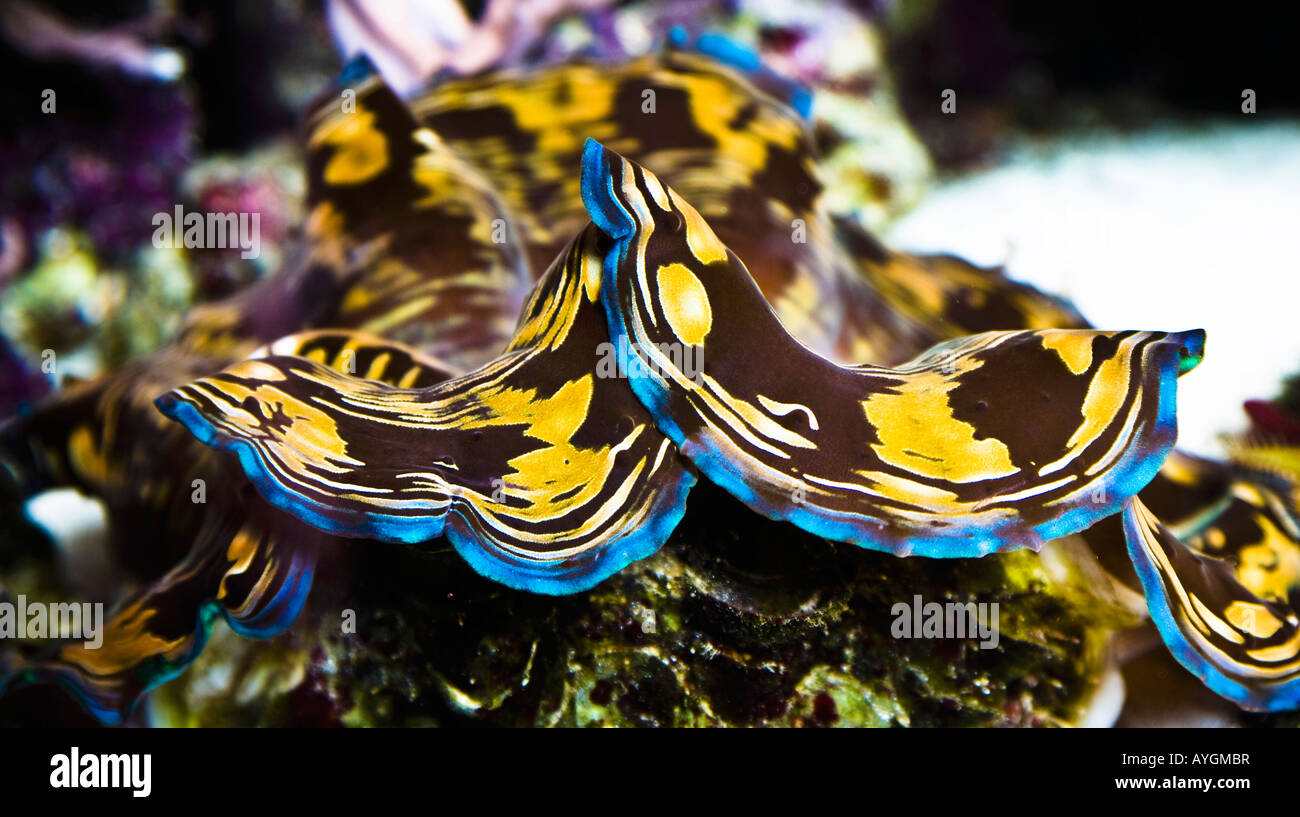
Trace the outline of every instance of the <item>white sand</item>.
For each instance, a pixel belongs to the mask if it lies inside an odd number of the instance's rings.
[[[1243,115],[1241,124],[1222,124],[1195,130],[1160,129],[1132,137],[1106,136],[1054,142],[1047,148],[1017,146],[997,168],[943,183],[887,233],[887,242],[901,249],[951,251],[983,265],[1006,263],[1011,275],[1067,297],[1100,329],[1206,329],[1208,336],[1205,362],[1181,380],[1179,398],[1180,446],[1211,456],[1220,453],[1217,434],[1244,428],[1243,400],[1275,396],[1283,377],[1300,369],[1300,123],[1258,123]]]

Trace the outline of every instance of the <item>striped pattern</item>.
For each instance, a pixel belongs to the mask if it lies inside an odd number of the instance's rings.
[[[683,513],[686,494],[694,479],[682,468],[675,449],[621,381],[595,377],[593,367],[607,335],[598,297],[601,272],[596,229],[583,231],[540,283],[506,354],[465,376],[423,388],[404,375],[396,386],[365,380],[361,367],[411,360],[415,353],[394,348],[380,352],[377,340],[322,347],[320,336],[278,342],[260,356],[178,389],[159,399],[161,411],[185,424],[202,441],[234,452],[263,496],[307,522],[335,534],[409,543],[426,542],[444,534],[477,570],[510,586],[545,593],[568,593],[586,589],[629,563],[658,549]],[[353,362],[359,378],[337,372],[340,361]],[[346,354],[361,349],[369,358]]]
[[[245,507],[229,508],[225,519],[204,529],[189,555],[147,588],[124,601],[103,626],[101,647],[91,649],[80,641],[44,649],[30,655],[0,655],[0,692],[6,687],[34,683],[56,683],[74,695],[97,718],[108,725],[122,722],[141,695],[179,674],[202,649],[219,616],[236,632],[247,638],[268,638],[283,631],[298,615],[308,596],[324,536],[255,499]]]
[[[986,333],[939,345],[901,367],[839,366],[807,349],[784,331],[738,257],[721,242],[698,212],[653,174],[592,141],[583,160],[583,190],[592,219],[614,241],[605,262],[604,296],[612,337],[639,359],[641,375],[628,381],[664,431],[702,472],[762,514],[793,522],[818,535],[905,555],[978,556],[1077,532],[1113,512],[1152,479],[1175,439],[1175,379],[1201,359],[1205,333],[1123,332],[1056,330]],[[686,373],[664,349],[691,347],[703,370]]]
[[[1296,614],[1296,533],[1293,527],[1287,541],[1265,539],[1246,549],[1264,549],[1268,554],[1209,555],[1190,550],[1146,508],[1139,498],[1126,505],[1123,518],[1130,554],[1147,597],[1153,619],[1176,659],[1217,693],[1245,708],[1274,711],[1292,709],[1300,705],[1300,621]],[[1216,540],[1223,527],[1210,527],[1205,535]],[[1282,553],[1290,553],[1290,565],[1278,558]],[[1256,516],[1257,524],[1270,525],[1263,516]]]
[[[369,74],[320,94],[303,129],[308,181],[305,249],[285,269],[225,301],[193,310],[175,345],[192,353],[231,360],[246,356],[251,347],[312,326],[351,328],[415,346],[461,369],[479,365],[497,354],[513,332],[513,321],[533,282],[523,245],[503,229],[512,217],[487,179],[414,118],[403,102],[375,75]],[[355,109],[343,110],[342,90],[355,92]]]

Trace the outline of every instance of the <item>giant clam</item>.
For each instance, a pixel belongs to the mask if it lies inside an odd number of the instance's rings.
[[[1300,692],[1300,542],[1293,485],[1173,453],[1176,381],[1202,358],[1203,332],[1095,331],[1067,303],[952,257],[899,254],[824,208],[801,90],[746,61],[737,66],[682,47],[617,66],[575,62],[536,71],[444,80],[405,103],[359,59],[313,104],[304,129],[310,208],[303,254],[234,299],[195,310],[172,346],[119,372],[61,393],[4,430],[4,458],[26,492],[66,483],[103,499],[122,558],[152,581],[118,607],[101,648],[11,649],[0,658],[7,694],[46,681],[63,685],[104,723],[122,722],[145,692],[176,676],[199,655],[219,616],[239,635],[267,639],[292,625],[329,558],[361,538],[363,557],[401,543],[425,551],[451,545],[475,572],[519,591],[600,599],[602,582],[656,553],[701,500],[732,530],[778,521],[789,552],[762,590],[710,587],[710,567],[694,564],[684,585],[806,639],[807,599],[869,585],[861,562],[838,588],[800,574],[793,561],[841,558],[832,541],[903,556],[972,559],[1082,537],[1097,550],[1126,548],[1161,635],[1176,658],[1217,693],[1251,710],[1294,709]],[[816,676],[853,691],[852,671],[824,662],[785,688]],[[839,647],[869,663],[871,637],[845,623]],[[537,615],[550,600],[529,596],[511,602]],[[669,661],[654,671],[689,689]],[[785,582],[802,601],[792,603],[769,586]],[[190,499],[197,480],[208,489],[202,504]]]

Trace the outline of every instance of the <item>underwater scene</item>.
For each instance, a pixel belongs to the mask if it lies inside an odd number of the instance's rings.
[[[226,2],[12,2],[0,9],[5,127],[0,130],[0,725],[11,727],[636,727],[1091,727],[1300,725],[1300,273],[1300,96],[1289,11],[1262,12],[1247,36],[1205,53],[1215,20],[1192,21],[1198,37],[1154,37],[1125,3],[1056,8],[1010,0],[283,0]]]

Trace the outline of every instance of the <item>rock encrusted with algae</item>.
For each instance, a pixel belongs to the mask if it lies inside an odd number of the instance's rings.
[[[492,724],[506,726],[1040,726],[1077,724],[1086,718],[1105,670],[1111,633],[1141,621],[1131,596],[1110,581],[1081,541],[1054,541],[1042,553],[1020,552],[970,560],[903,559],[822,541],[787,525],[756,518],[719,490],[705,488],[666,548],[581,595],[556,599],[509,590],[476,576],[450,551],[423,557],[393,549],[365,548],[365,558],[346,556],[328,570],[346,570],[351,579],[314,599],[285,638],[263,643],[216,637],[188,674],[154,692],[150,709],[160,724],[213,725],[222,724],[392,726]],[[926,601],[998,603],[1000,635],[996,649],[978,649],[978,639],[909,640],[892,637],[893,606],[920,594]]]

